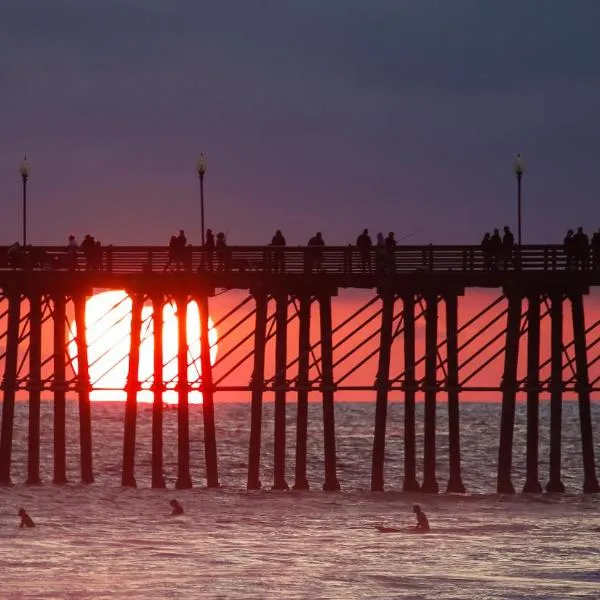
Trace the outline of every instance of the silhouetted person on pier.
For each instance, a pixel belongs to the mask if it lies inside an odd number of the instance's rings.
[[[483,257],[483,266],[484,270],[491,270],[493,261],[492,255],[491,240],[490,232],[486,232],[481,242],[481,249]]]
[[[323,252],[321,248],[325,245],[321,232],[317,232],[315,236],[311,237],[308,242],[309,250],[310,264],[314,266],[315,270],[319,271],[322,270],[323,264]]]
[[[385,267],[385,239],[383,233],[379,232],[376,237],[375,256],[375,270],[378,275],[383,274]]]
[[[27,248],[27,258],[28,266],[32,268],[40,268],[42,269],[51,268],[53,265],[51,257],[49,257],[44,249],[39,247],[34,247],[30,245]]]
[[[368,229],[364,229],[362,233],[358,236],[356,244],[360,254],[361,264],[361,268],[362,272],[371,272],[371,259],[370,255],[372,246],[372,241],[368,233]]]
[[[14,269],[21,268],[23,260],[22,261],[23,255],[22,249],[20,243],[16,241],[8,247],[6,256],[7,262],[10,267]]]
[[[502,241],[502,252],[504,260],[504,265],[505,271],[508,267],[509,263],[513,264],[514,240],[514,236],[509,227],[505,225]]]
[[[165,271],[170,269],[174,263],[177,271],[179,271],[181,267],[185,265],[186,254],[188,250],[186,246],[187,242],[187,239],[185,235],[184,230],[180,230],[178,235],[170,237],[169,246],[168,261],[164,269]]]
[[[593,233],[590,244],[591,248],[592,256],[592,268],[597,271],[600,267],[600,229]]]
[[[18,515],[21,519],[20,524],[20,528],[34,528],[35,524],[33,520],[23,508],[19,508]]]
[[[177,236],[173,235],[170,239],[168,247],[168,260],[163,270],[165,271],[170,270],[172,264],[175,263],[177,266],[177,270],[179,270],[179,265],[177,249]]]
[[[80,246],[86,260],[86,270],[93,270],[94,261],[95,243],[94,237],[89,234],[86,234]]]
[[[86,260],[86,270],[102,270],[102,248],[101,243],[89,234],[86,234],[80,246],[80,248],[83,253]]]
[[[94,251],[94,269],[99,271],[103,271],[103,254],[102,245],[100,241],[96,240]]]
[[[494,268],[497,268],[499,263],[500,257],[502,253],[502,239],[499,232],[499,229],[495,228],[493,234],[490,239],[490,254],[492,258],[492,264]]]
[[[176,499],[171,499],[170,504],[173,509],[171,516],[175,516],[180,515],[184,513],[184,510],[182,506]]]
[[[213,258],[216,246],[215,243],[215,238],[213,233],[211,229],[206,230],[205,242],[204,246],[205,254],[206,265],[209,271],[213,271]]]
[[[176,246],[180,259],[182,263],[184,262],[187,244],[187,239],[185,235],[184,230],[180,230],[178,235],[176,239]]]
[[[34,268],[35,264],[33,259],[35,258],[35,252],[32,245],[28,243],[28,245],[22,247],[22,264],[21,268],[30,269]]]
[[[274,273],[284,273],[285,267],[284,251],[279,249],[274,251],[272,257],[273,255],[272,268]],[[280,247],[286,247],[286,241],[281,231],[277,230],[271,241],[271,246]]]
[[[584,270],[589,268],[589,240],[587,235],[583,231],[582,227],[578,227],[577,231],[573,237],[573,244],[575,252],[575,257],[576,267],[579,269]]]
[[[563,248],[566,258],[566,269],[569,270],[572,268],[575,258],[575,246],[574,233],[572,229],[569,229],[563,241]]]
[[[74,235],[69,235],[68,239],[67,250],[67,265],[68,269],[72,271],[77,269],[78,265],[77,262],[78,249],[78,245],[76,239]]]
[[[227,246],[225,235],[222,231],[217,234],[216,242],[217,270],[222,271],[229,270],[229,250]]]
[[[414,530],[419,531],[426,532],[430,531],[430,528],[428,520],[425,514],[419,505],[415,504],[413,507],[413,512],[416,514],[417,524]]]
[[[385,267],[387,272],[392,273],[395,271],[395,258],[396,242],[393,232],[389,232],[387,237],[385,239]]]

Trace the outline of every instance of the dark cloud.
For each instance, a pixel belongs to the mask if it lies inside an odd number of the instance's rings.
[[[244,1],[198,2],[177,1],[171,2],[112,1],[83,3],[78,1],[10,2],[3,2],[0,44],[4,57],[4,67],[18,82],[33,79],[41,72],[54,76],[86,75],[103,78],[142,77],[147,73],[200,73],[214,83],[244,74],[272,87],[275,76],[280,80],[318,81],[323,85],[404,91],[451,89],[494,88],[558,79],[588,79],[597,77],[600,42],[595,29],[600,17],[600,4],[592,0],[546,3],[508,1],[497,3],[475,0],[441,2],[416,0],[405,2],[306,2],[266,1],[259,4]]]

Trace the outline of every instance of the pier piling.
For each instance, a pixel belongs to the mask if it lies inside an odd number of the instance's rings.
[[[322,341],[321,351],[322,375],[322,396],[325,466],[325,481],[322,488],[326,491],[337,491],[341,489],[337,478],[334,406],[333,350],[332,345],[332,320],[331,295],[326,294],[319,297],[321,337]]]
[[[299,298],[298,321],[298,362],[297,395],[296,453],[294,490],[309,490],[307,475],[307,448],[308,426],[308,397],[309,373],[311,304],[312,300],[309,294],[301,294]]]
[[[163,321],[164,299],[162,294],[155,294],[152,298],[154,347],[153,352],[153,382],[152,386],[153,394],[152,419],[152,464],[151,487],[160,489],[165,488],[166,484],[164,476],[163,457],[163,394],[165,388],[163,378]]]
[[[0,445],[0,485],[11,485],[11,469],[16,389],[19,336],[19,325],[21,310],[21,294],[11,291],[8,295],[8,306],[5,369],[2,382],[3,396],[3,406]]]
[[[209,334],[209,303],[207,295],[201,295],[198,299],[200,322],[201,381],[201,387],[203,402],[202,408],[203,412],[206,472],[207,488],[215,488],[219,486],[216,433],[214,407],[214,394],[212,374],[212,367],[210,354],[211,350]]]
[[[465,487],[462,480],[461,469],[460,438],[459,377],[458,338],[458,298],[456,293],[450,293],[445,296],[446,318],[447,352],[447,383],[449,442],[449,478],[446,490],[447,493],[465,493]]]
[[[526,464],[526,480],[522,493],[540,493],[542,488],[539,480],[538,471],[539,421],[539,394],[540,390],[539,375],[540,343],[540,323],[541,317],[540,313],[541,301],[539,294],[533,293],[528,296],[528,307],[527,320],[528,324],[527,341],[527,437]]]
[[[91,387],[89,373],[86,316],[87,293],[83,292],[73,297],[75,314],[78,375],[78,383],[80,435],[81,477],[83,483],[94,483],[92,456],[92,422],[90,398],[90,391]]]
[[[274,481],[273,490],[289,490],[285,477],[286,429],[286,389],[287,385],[286,378],[287,352],[287,321],[288,301],[287,294],[279,292],[275,297],[276,314],[275,319],[276,332],[275,343],[275,372],[274,383],[275,387],[274,442]]]
[[[178,381],[177,385],[178,395],[178,475],[175,485],[176,489],[188,489],[192,487],[192,482],[190,474],[189,402],[188,393],[189,388],[188,375],[187,313],[188,307],[188,295],[178,294],[176,298],[178,334]]]
[[[375,413],[375,427],[372,460],[371,491],[383,491],[384,485],[385,442],[386,430],[388,401],[389,379],[391,350],[393,335],[392,329],[393,325],[395,294],[388,290],[381,290],[380,294],[382,301],[382,317],[380,331],[380,341],[379,362],[376,380],[376,387],[377,391]]]
[[[575,292],[571,297],[574,342],[575,348],[575,358],[577,373],[577,381],[579,405],[580,428],[584,473],[583,492],[588,493],[599,493],[600,489],[596,475],[595,468],[590,399],[590,389],[588,371],[586,336],[584,317],[583,295]]]
[[[404,473],[403,490],[415,492],[421,489],[416,477],[416,392],[417,386],[415,368],[415,298],[413,294],[403,296],[404,340],[404,371],[405,375],[404,384]]]
[[[251,414],[247,490],[257,490],[261,488],[260,473],[260,461],[262,430],[262,410],[264,383],[266,334],[268,298],[265,292],[259,291],[254,292],[256,306],[255,319],[254,354],[254,362],[251,383]]]
[[[37,485],[41,483],[40,476],[40,444],[41,398],[41,381],[42,307],[41,296],[39,290],[33,290],[29,295],[29,381],[28,385],[29,401],[29,412],[27,478],[26,483],[30,485]]]
[[[141,294],[134,293],[130,295],[132,302],[130,337],[130,344],[128,370],[126,389],[126,396],[124,422],[123,461],[122,470],[122,487],[136,487],[135,472],[135,457],[137,414],[137,396],[140,388],[139,377],[139,360],[141,336],[143,298]]]
[[[66,302],[64,294],[60,292],[55,294],[53,300],[54,315],[53,330],[53,348],[54,358],[53,362],[54,372],[53,392],[54,402],[54,441],[53,445],[54,457],[54,469],[53,484],[67,484],[66,467],[66,363],[65,357],[66,353],[66,337],[65,333],[66,317]]]
[[[515,490],[512,481],[512,465],[513,439],[517,384],[517,372],[519,348],[521,316],[521,296],[510,291],[507,295],[508,304],[506,334],[506,346],[503,378],[502,383],[502,398],[497,485],[497,492],[504,494],[514,494]]]
[[[424,393],[425,398],[424,417],[424,446],[423,483],[421,487],[421,492],[432,493],[438,493],[439,489],[436,477],[436,406],[437,384],[436,378],[437,366],[438,303],[436,294],[427,294],[426,298],[425,319],[425,343],[426,347]]]
[[[563,296],[562,292],[555,292],[550,295],[551,354],[550,397],[550,443],[549,466],[549,480],[545,488],[548,493],[562,493],[566,490],[561,478],[561,457],[563,381]]]

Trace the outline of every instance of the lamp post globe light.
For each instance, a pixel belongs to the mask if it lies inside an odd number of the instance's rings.
[[[515,160],[513,168],[517,179],[517,207],[518,239],[518,245],[521,246],[522,238],[522,177],[525,169],[522,157],[520,153],[518,153]]]
[[[207,163],[206,158],[202,152],[198,158],[196,164],[196,169],[199,177],[200,189],[201,218],[201,239],[203,248],[205,244],[205,229],[204,206],[204,176],[206,172],[207,168]]]
[[[27,181],[30,174],[30,167],[25,156],[19,167],[19,171],[22,179],[22,234],[23,238],[22,242],[24,247],[27,243]]]

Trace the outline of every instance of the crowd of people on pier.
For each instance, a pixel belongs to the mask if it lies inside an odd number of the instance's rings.
[[[285,236],[281,230],[276,231],[267,247],[271,249],[257,262],[252,259],[235,257],[227,242],[225,232],[214,233],[210,228],[206,230],[203,245],[195,246],[189,243],[183,229],[169,239],[167,257],[162,271],[192,271],[194,251],[203,250],[200,254],[201,265],[193,265],[200,271],[264,270],[277,274],[286,273],[286,258],[290,259],[290,254],[285,251],[287,245]],[[100,241],[90,234],[86,234],[79,245],[74,235],[69,235],[65,251],[48,253],[45,248],[28,245],[22,245],[16,242],[7,248],[6,265],[16,269],[34,268],[97,271],[110,270],[110,261],[106,252],[110,247],[103,247]],[[355,243],[344,247],[335,260],[341,261],[339,267],[343,272],[357,272],[380,275],[395,272],[396,268],[398,243],[393,232],[377,234],[374,241],[366,228],[357,237]],[[502,232],[496,227],[492,233],[486,232],[480,244],[483,270],[511,269],[519,266],[521,258],[520,248],[510,227],[504,226]],[[563,241],[564,266],[568,270],[600,269],[600,229],[589,238],[581,226],[575,230],[569,229]],[[327,256],[325,252],[326,242],[320,230],[309,238],[304,250],[303,263],[305,270],[312,272],[323,272]],[[152,265],[148,264],[143,268],[152,270]]]
[[[91,234],[86,234],[79,247],[85,258],[85,266],[86,270],[101,271],[103,267],[103,256],[102,245],[100,241],[95,239]],[[75,237],[71,235],[69,238],[69,243],[71,267],[77,268],[77,247]]]
[[[502,265],[506,268],[513,263],[514,257],[514,249],[515,243],[514,236],[509,227],[505,225],[502,237],[498,228],[493,229],[493,235],[488,232],[485,233],[481,243],[481,247],[483,258],[483,266],[484,270],[496,269]]]
[[[8,266],[15,269],[36,268],[51,268],[54,266],[51,260],[47,255],[44,249],[30,245],[22,245],[18,242],[15,242],[8,247],[6,254],[6,262]]]
[[[600,229],[592,234],[591,240],[580,225],[576,231],[569,229],[563,241],[563,251],[566,258],[566,270],[584,270],[591,269],[598,270],[600,266]],[[504,226],[502,236],[496,227],[492,234],[486,232],[481,242],[481,249],[483,257],[483,264],[484,270],[492,270],[503,266],[505,269],[515,265],[517,257],[514,235],[508,226]]]
[[[80,266],[79,255],[83,253],[85,270],[98,271],[103,271],[103,248],[101,242],[97,240],[90,234],[86,234],[80,245],[74,235],[69,235],[65,251],[58,254],[49,254],[44,248],[28,244],[24,246],[17,241],[8,247],[6,258],[7,265],[16,269],[34,268],[78,270]]]
[[[584,232],[582,227],[578,227],[576,232],[569,228],[563,242],[563,246],[566,258],[566,269],[585,270],[591,268],[595,270],[600,269],[600,229],[594,232],[590,240],[587,234]]]
[[[378,233],[374,244],[367,228],[357,238],[355,246],[349,245],[345,259],[349,271],[352,252],[353,249],[357,249],[360,257],[360,268],[363,273],[381,273],[393,271],[395,266],[395,250],[397,246],[394,233],[390,231],[386,237],[382,233]],[[242,269],[252,266],[241,263],[234,264],[224,233],[220,232],[215,236],[211,229],[207,229],[205,238],[202,270],[229,271],[232,267]],[[193,246],[188,244],[184,230],[180,230],[178,235],[173,235],[170,239],[168,249],[168,259],[163,271],[173,270],[177,271],[190,269]],[[285,272],[285,254],[286,240],[281,230],[277,230],[268,245],[274,250],[268,254],[266,263],[263,267],[276,274]],[[316,232],[307,242],[307,262],[310,270],[318,272],[323,270],[325,257],[323,249],[326,245],[322,232]]]
[[[211,229],[207,229],[204,245],[202,246],[207,269],[221,271],[229,270],[230,266],[230,255],[227,245],[224,232],[218,232],[216,238]],[[187,239],[184,230],[180,230],[178,235],[171,236],[168,247],[168,260],[162,271],[173,270],[191,270],[193,245],[187,243]]]
[[[345,246],[344,271],[351,271],[352,253],[354,249],[358,254],[361,273],[384,274],[394,272],[396,267],[396,250],[398,246],[394,232],[389,232],[387,236],[378,232],[374,242],[370,235],[366,227],[358,236],[354,245]],[[600,229],[592,235],[591,242],[580,226],[576,232],[569,228],[563,243],[563,247],[567,269],[600,269]],[[481,248],[484,270],[505,269],[514,268],[517,262],[515,237],[509,226],[504,226],[502,232],[496,227],[492,233],[486,232],[481,242]],[[215,237],[212,231],[208,228],[203,248],[205,252],[202,270],[228,271],[233,267],[242,270],[249,265],[234,264],[223,232],[219,232]],[[191,268],[191,255],[193,247],[188,244],[183,229],[178,236],[172,236],[169,245],[169,259],[163,270]],[[281,230],[276,230],[268,246],[274,248],[263,267],[276,274],[285,273],[285,255],[286,239]],[[322,232],[316,232],[307,242],[307,251],[306,258],[309,270],[318,272],[324,269],[324,254],[323,249],[326,245]]]

